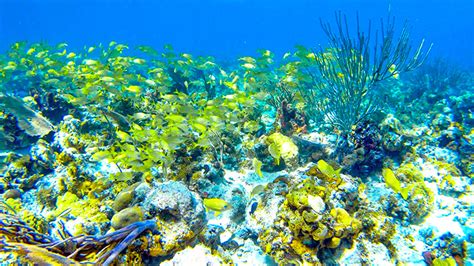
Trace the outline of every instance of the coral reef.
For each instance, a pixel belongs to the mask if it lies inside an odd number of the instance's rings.
[[[354,201],[343,202],[343,199],[352,198],[351,187],[342,184],[342,177],[327,164],[321,161],[307,173],[315,177],[309,178],[291,188],[279,210],[276,219],[271,227],[266,229],[258,236],[263,249],[280,264],[287,264],[295,260],[307,263],[317,263],[321,262],[318,256],[324,249],[337,249],[342,242],[351,241],[362,229],[362,222],[346,211],[353,212],[356,208]],[[320,180],[316,175],[322,176]]]
[[[158,185],[146,193],[142,205],[144,211],[157,219],[159,225],[160,237],[155,239],[151,248],[156,256],[163,256],[183,248],[197,236],[202,231],[205,226],[206,220],[206,215],[202,201],[198,195],[190,190],[180,182],[169,181]]]
[[[12,264],[37,264],[166,265],[200,263],[214,265],[356,265],[360,264],[441,265],[468,265],[474,261],[472,205],[473,149],[474,130],[472,81],[469,75],[457,71],[440,73],[441,65],[420,70],[424,79],[415,79],[402,75],[408,66],[380,65],[384,73],[374,71],[360,50],[339,47],[344,36],[335,37],[332,49],[313,50],[300,46],[277,61],[271,51],[261,50],[256,57],[244,56],[233,64],[219,64],[212,58],[179,53],[167,46],[160,52],[142,45],[135,50],[115,42],[74,51],[65,45],[15,43],[0,60],[0,260]],[[331,92],[331,88],[340,93],[353,89],[357,97]],[[349,106],[369,107],[354,114]],[[377,107],[370,100],[386,98]],[[424,55],[419,54],[414,63],[419,66]],[[361,87],[347,86],[352,79]],[[339,63],[351,63],[345,70]],[[372,71],[354,73],[354,69]]]

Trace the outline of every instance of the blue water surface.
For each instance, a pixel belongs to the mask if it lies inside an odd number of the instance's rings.
[[[474,67],[473,25],[474,0],[436,0],[432,1],[414,0],[356,0],[352,1],[306,0],[283,1],[279,0],[202,0],[198,1],[184,0],[101,0],[97,1],[85,0],[0,0],[0,52],[4,52],[13,42],[24,40],[31,42],[46,41],[50,43],[67,42],[70,48],[78,48],[99,43],[107,43],[112,40],[131,45],[148,45],[159,48],[166,44],[172,44],[176,50],[201,55],[211,55],[219,58],[230,59],[244,55],[254,55],[257,49],[268,49],[278,54],[292,50],[296,44],[314,47],[326,43],[326,39],[320,27],[319,19],[334,21],[334,13],[340,10],[348,15],[351,26],[355,25],[355,14],[359,14],[362,26],[366,26],[369,19],[373,20],[373,27],[378,25],[379,19],[390,13],[395,16],[400,28],[404,19],[408,19],[412,29],[412,37],[417,43],[423,38],[434,44],[432,55],[445,57],[467,67]]]

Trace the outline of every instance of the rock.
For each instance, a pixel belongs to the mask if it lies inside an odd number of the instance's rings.
[[[396,132],[394,133],[400,134],[404,131],[402,123],[392,114],[388,114],[386,117],[380,124],[381,129],[385,132]]]
[[[149,185],[145,182],[143,182],[137,186],[134,191],[136,195],[135,196],[137,200],[139,200],[144,199],[147,193],[151,190],[150,185]]]
[[[317,196],[308,195],[308,205],[317,213],[322,213],[325,209],[325,204],[322,198],[316,195]]]
[[[382,144],[384,149],[390,152],[398,152],[402,150],[403,146],[403,136],[397,134],[393,132],[389,132],[385,134],[384,133],[382,140]]]
[[[338,261],[341,265],[360,265],[364,264],[373,265],[383,265],[387,262],[391,260],[389,251],[386,246],[381,243],[374,243],[365,239],[365,236],[361,236],[359,240],[354,241],[353,248],[344,252],[342,256]]]
[[[251,239],[247,239],[241,244],[239,244],[239,247],[232,256],[232,260],[235,265],[245,265],[266,266],[274,266],[279,265],[273,261],[269,256],[263,253],[261,248]]]
[[[21,193],[20,190],[16,189],[11,189],[7,190],[4,194],[3,197],[5,200],[10,198],[15,199],[19,198],[21,197]]]
[[[223,232],[219,235],[220,243],[223,243],[228,241],[233,237],[233,233],[228,231],[225,231]]]
[[[208,224],[206,230],[202,234],[200,238],[201,242],[202,243],[211,248],[216,249],[221,243],[221,235],[224,231],[224,228],[218,225],[216,225]]]
[[[452,117],[448,115],[441,114],[437,114],[435,118],[432,121],[432,126],[436,128],[439,128],[443,130],[448,128],[452,122]]]
[[[118,194],[113,203],[112,208],[116,211],[120,211],[124,209],[130,204],[133,199],[134,195],[134,191],[133,190],[131,191],[123,191]]]
[[[54,168],[53,167],[55,160],[54,154],[52,149],[49,143],[42,139],[37,142],[37,144],[32,146],[31,151],[31,159],[45,170],[49,171]]]
[[[199,234],[206,224],[206,213],[200,197],[195,193],[190,191],[182,182],[169,181],[159,184],[148,192],[142,205],[145,211],[156,218],[159,224],[163,225],[159,230],[162,236],[161,242],[167,244],[163,248],[165,252],[169,252],[168,248],[173,249],[182,245],[189,241]]]
[[[231,204],[232,208],[230,211],[230,217],[233,221],[237,223],[242,222],[245,218],[245,211],[247,204],[247,200],[245,197],[245,190],[242,186],[238,185],[233,185],[226,194],[225,200]]]
[[[142,221],[143,219],[143,212],[141,208],[136,206],[132,207],[130,207],[122,210],[114,215],[111,220],[111,224],[113,228],[117,230],[131,224],[135,222]]]
[[[286,167],[284,159],[280,161],[280,164],[275,164],[275,160],[270,154],[268,150],[268,146],[263,143],[258,143],[254,145],[254,151],[256,155],[256,158],[262,162],[262,166],[261,170],[265,172],[277,172],[285,169]]]

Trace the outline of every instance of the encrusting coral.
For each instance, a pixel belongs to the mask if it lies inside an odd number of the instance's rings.
[[[312,176],[291,188],[286,196],[285,200],[279,209],[277,219],[272,226],[264,231],[259,237],[263,249],[279,263],[284,264],[296,259],[305,263],[319,263],[318,252],[324,248],[334,249],[339,247],[342,241],[351,241],[362,229],[362,223],[345,209],[334,205],[332,199],[342,182],[340,174],[324,161],[320,161],[317,166],[312,168],[307,172]],[[321,179],[316,176],[316,172]]]

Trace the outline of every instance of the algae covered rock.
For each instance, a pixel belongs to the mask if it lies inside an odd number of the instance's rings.
[[[120,211],[125,208],[130,204],[133,199],[133,191],[122,191],[124,192],[119,193],[115,199],[113,203],[112,208],[117,211]]]
[[[161,238],[156,243],[154,249],[161,251],[155,254],[162,255],[168,254],[183,247],[188,242],[198,235],[205,226],[206,220],[206,216],[204,207],[200,198],[196,193],[192,192],[181,182],[171,181],[159,184],[148,192],[142,205],[145,211],[147,212],[158,221]]]
[[[117,230],[118,229],[122,228],[135,222],[142,221],[143,219],[143,211],[138,207],[135,206],[133,207],[126,208],[117,213],[112,217],[111,222],[112,227]]]
[[[10,189],[6,191],[3,195],[3,197],[5,200],[10,198],[15,199],[20,198],[21,196],[21,191],[17,189]]]
[[[114,200],[112,207],[115,211],[120,211],[125,208],[129,206],[130,204],[134,199],[136,192],[135,193],[135,188],[136,188],[142,184],[138,182],[127,188],[119,193]]]

